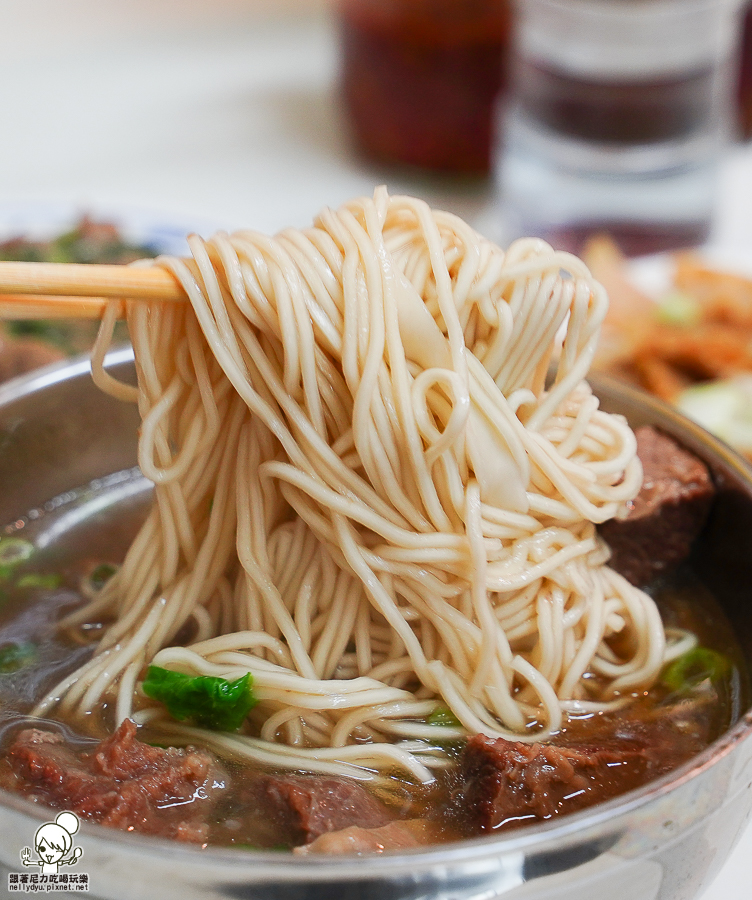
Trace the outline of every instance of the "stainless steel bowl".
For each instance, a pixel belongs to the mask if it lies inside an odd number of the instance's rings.
[[[85,853],[73,871],[88,874],[88,892],[79,896],[107,900],[322,900],[453,898],[524,900],[688,900],[697,896],[719,870],[750,817],[752,799],[752,714],[748,710],[737,725],[689,764],[638,791],[551,824],[430,849],[379,857],[297,858],[286,854],[198,848],[82,824],[75,842]],[[11,522],[52,497],[106,475],[135,466],[136,410],[101,394],[91,382],[86,361],[50,368],[0,387],[0,524]],[[698,576],[713,584],[752,665],[752,470],[728,448],[659,402],[600,378],[593,383],[605,409],[625,414],[632,424],[654,423],[703,457],[711,467],[720,492],[694,561]],[[19,855],[49,814],[18,796],[0,793],[0,896],[10,896],[8,874],[23,872]],[[108,362],[119,378],[134,376],[131,351],[114,352]]]

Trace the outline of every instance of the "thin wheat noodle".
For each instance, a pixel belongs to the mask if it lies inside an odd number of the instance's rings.
[[[605,293],[580,261],[537,240],[517,241],[504,253],[456,217],[379,188],[374,195],[322,213],[309,230],[288,230],[273,238],[247,231],[189,240],[193,262],[165,257],[155,261],[179,278],[191,303],[163,305],[124,300],[136,357],[142,470],[156,484],[153,508],[116,576],[65,624],[112,618],[91,661],[52,690],[36,709],[47,713],[57,704],[80,718],[114,702],[118,720],[132,714],[182,741],[199,742],[226,755],[273,765],[375,778],[395,768],[422,782],[447,760],[437,740],[477,731],[530,742],[557,732],[569,711],[612,708],[653,683],[667,654],[663,625],[652,600],[611,571],[594,525],[616,515],[642,483],[633,434],[623,419],[602,412],[585,381],[607,305]],[[139,688],[149,664],[232,679],[251,672],[259,703],[238,735],[214,734],[172,722]],[[96,383],[125,400],[135,395],[104,372],[104,356],[117,310],[114,303],[105,314],[93,361]],[[446,707],[461,725],[427,724],[434,708]],[[185,628],[196,636],[187,647],[173,644]],[[687,643],[674,634],[668,653],[674,655]]]

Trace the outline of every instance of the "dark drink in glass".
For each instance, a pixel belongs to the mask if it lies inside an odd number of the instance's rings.
[[[574,138],[614,145],[668,141],[686,138],[704,129],[714,116],[714,99],[717,88],[716,70],[709,63],[688,71],[639,79],[580,77],[522,59],[515,76],[516,88],[515,95],[522,109],[542,126]]]
[[[733,94],[738,64],[741,0],[517,0],[517,17],[499,179],[510,232],[538,234],[567,249],[577,249],[589,233],[608,231],[629,254],[654,252],[705,242],[711,229],[717,166],[733,132]]]
[[[505,54],[509,39],[510,9],[507,0],[342,0],[340,7],[343,94],[354,134],[361,149],[374,159],[451,172],[485,173],[489,170],[495,102],[503,87]]]

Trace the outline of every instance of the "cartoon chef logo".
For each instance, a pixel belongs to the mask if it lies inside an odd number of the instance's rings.
[[[37,831],[35,835],[35,848],[38,858],[32,860],[32,850],[25,846],[21,852],[21,860],[24,866],[41,866],[41,875],[48,875],[57,874],[60,866],[73,865],[82,857],[84,851],[79,847],[73,848],[73,836],[79,829],[79,820],[74,813],[67,811],[59,813],[54,822],[44,823]]]

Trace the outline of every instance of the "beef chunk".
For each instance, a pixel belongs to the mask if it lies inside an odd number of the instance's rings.
[[[320,854],[346,854],[379,853],[387,851],[413,849],[438,843],[447,837],[442,829],[437,823],[423,819],[409,819],[401,821],[395,821],[381,827],[368,829],[356,826],[351,826],[338,831],[329,832],[319,836],[312,843],[295,848],[296,855]]]
[[[262,776],[254,789],[258,801],[279,820],[293,845],[310,843],[323,834],[355,826],[366,829],[378,828],[387,824],[393,818],[384,806],[357,782],[335,777],[311,776]]]
[[[208,820],[218,800],[227,786],[227,777],[212,756],[202,750],[152,747],[136,739],[136,724],[126,719],[113,735],[100,743],[91,753],[79,753],[60,733],[36,729],[27,729],[19,733],[8,752],[8,760],[18,782],[15,788],[34,800],[54,807],[68,809],[82,817],[111,827],[195,842],[206,842],[209,830]]]
[[[714,489],[707,466],[693,454],[679,446],[674,440],[649,426],[636,429],[637,452],[643,466],[644,476],[642,489],[633,502],[626,518],[608,521],[600,526],[600,533],[612,550],[610,565],[634,585],[644,586],[656,577],[673,569],[689,556],[692,544],[699,534],[707,517],[714,494]]]
[[[626,745],[623,749],[558,747],[545,744],[527,744],[492,738],[479,734],[470,739],[464,752],[462,762],[464,785],[461,795],[461,803],[473,829],[482,832],[521,824],[579,810],[614,797],[647,779],[651,760],[643,747]]]
[[[462,784],[455,792],[455,811],[476,832],[512,827],[573,812],[613,798],[662,776],[689,761],[713,740],[726,726],[712,719],[712,708],[722,706],[711,689],[690,701],[685,698],[669,699],[658,707],[649,697],[637,698],[627,706],[590,718],[569,720],[565,731],[556,737],[556,744],[526,744],[478,734],[469,740],[461,761]]]

